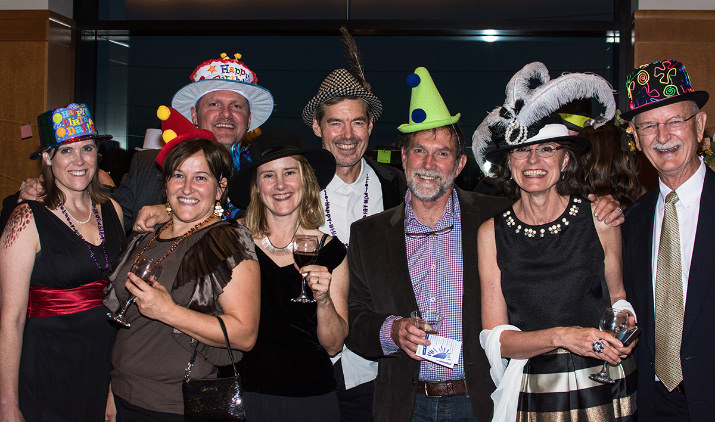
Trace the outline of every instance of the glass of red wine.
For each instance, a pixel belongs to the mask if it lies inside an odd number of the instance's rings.
[[[157,264],[152,260],[141,256],[132,266],[130,271],[150,285],[156,282],[161,273],[162,268],[161,265]],[[129,307],[137,298],[132,294],[125,303],[118,314],[107,313],[107,316],[112,320],[127,328],[131,328],[131,323],[127,321],[125,315]]]
[[[298,268],[302,268],[308,265],[312,265],[316,262],[318,255],[318,237],[314,235],[296,235],[292,241],[294,261]],[[292,302],[303,303],[312,303],[317,301],[307,295],[307,280],[304,275],[301,285],[301,292],[298,297],[291,299]]]

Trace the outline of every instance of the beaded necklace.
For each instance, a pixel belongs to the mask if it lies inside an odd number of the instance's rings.
[[[100,238],[100,245],[102,248],[105,260],[104,268],[100,265],[93,252],[92,247],[93,245],[84,238],[71,221],[67,210],[61,201],[59,203],[59,208],[64,216],[70,227],[78,237],[84,241],[89,251],[91,257],[100,271],[105,271],[109,269],[109,264],[107,251],[105,245],[105,236],[101,217],[96,207],[95,203],[91,199],[91,208],[97,222],[97,226]]]
[[[177,240],[172,245],[164,255],[153,263],[152,268],[158,265],[169,255],[174,252],[180,243],[190,235],[210,221],[215,215],[213,213],[204,220],[194,226]],[[165,230],[173,225],[173,220],[170,220],[167,224],[158,231],[141,251],[137,254],[132,263],[133,265],[142,257],[144,253]]]
[[[523,233],[524,236],[531,238],[539,237],[541,238],[545,237],[547,230],[552,235],[557,235],[571,223],[562,213],[562,216],[547,227],[531,226],[533,227],[523,227],[514,217],[511,210],[507,210],[502,215],[505,220],[507,227],[511,228],[515,228],[514,231],[516,234]],[[574,203],[568,208],[568,215],[574,217],[579,213],[580,209],[579,204],[583,203],[580,198],[576,197],[569,200]]]
[[[330,204],[326,188],[324,191],[326,220],[327,220],[330,232],[333,237],[338,237],[331,217],[330,210]],[[366,218],[368,214],[368,205],[369,199],[368,190],[369,174],[366,174],[365,189],[364,193],[363,210],[363,214],[361,218]],[[343,242],[346,247],[347,247],[349,243]]]

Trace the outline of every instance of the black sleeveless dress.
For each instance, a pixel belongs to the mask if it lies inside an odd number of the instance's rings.
[[[261,310],[258,336],[254,348],[243,356],[239,368],[245,391],[280,397],[306,398],[335,392],[336,388],[332,364],[328,354],[318,341],[316,303],[295,303],[290,300],[300,294],[302,277],[292,264],[280,268],[260,249],[256,247],[261,273]],[[320,249],[316,265],[324,265],[331,273],[346,257],[346,248],[337,238],[333,238]],[[257,416],[260,421],[264,415],[252,415],[251,410],[255,409],[250,400],[250,394],[245,397],[248,420],[252,420]],[[284,415],[285,420],[305,420],[306,415],[297,414]],[[313,413],[321,409],[304,408],[304,412]],[[278,400],[275,407],[285,405]],[[292,403],[296,400],[285,400]]]
[[[598,327],[602,310],[610,306],[610,297],[605,277],[604,252],[594,225],[589,201],[579,197],[572,197],[562,215],[550,224],[531,226],[519,221],[512,208],[495,217],[495,237],[497,252],[497,262],[500,269],[502,290],[507,307],[509,322],[524,331],[533,331],[562,326]],[[635,403],[635,376],[632,358],[625,359],[619,366],[609,366],[609,374],[617,383],[610,385],[590,380],[588,376],[599,371],[604,361],[572,354],[563,348],[530,358],[524,369],[518,407],[517,421],[584,421],[588,420],[619,421],[632,420]]]
[[[111,352],[116,331],[105,316],[108,311],[103,305],[72,314],[38,318],[27,318],[24,329],[19,378],[19,395],[20,407],[26,421],[103,421],[108,392]],[[61,289],[74,288],[97,280],[106,279],[108,271],[100,270],[91,258],[86,244],[66,224],[40,203],[29,201],[39,235],[41,250],[36,257],[29,285]],[[101,208],[107,254],[110,263],[116,257],[125,238],[124,232],[112,203],[108,201]],[[102,269],[105,264],[104,252],[100,246],[93,246],[92,251]]]

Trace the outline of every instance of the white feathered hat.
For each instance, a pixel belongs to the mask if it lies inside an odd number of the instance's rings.
[[[487,174],[485,162],[498,163],[507,151],[516,147],[545,142],[570,142],[578,149],[586,149],[589,141],[585,137],[569,135],[568,130],[563,121],[555,112],[562,106],[578,99],[593,98],[600,102],[605,108],[604,113],[594,119],[593,128],[598,128],[613,118],[616,108],[612,87],[603,77],[594,74],[576,73],[565,74],[551,81],[546,67],[542,62],[534,62],[525,66],[512,77],[506,88],[506,98],[504,104],[491,111],[474,132],[472,149],[479,167]]]

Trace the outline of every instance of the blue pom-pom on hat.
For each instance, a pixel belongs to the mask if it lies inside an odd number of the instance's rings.
[[[411,73],[413,74],[408,75],[406,81],[408,86],[412,88],[416,87],[420,84],[421,80],[419,76],[415,73]]]
[[[412,111],[411,117],[413,122],[416,123],[420,123],[426,120],[426,113],[423,109],[419,108],[417,108]]]

